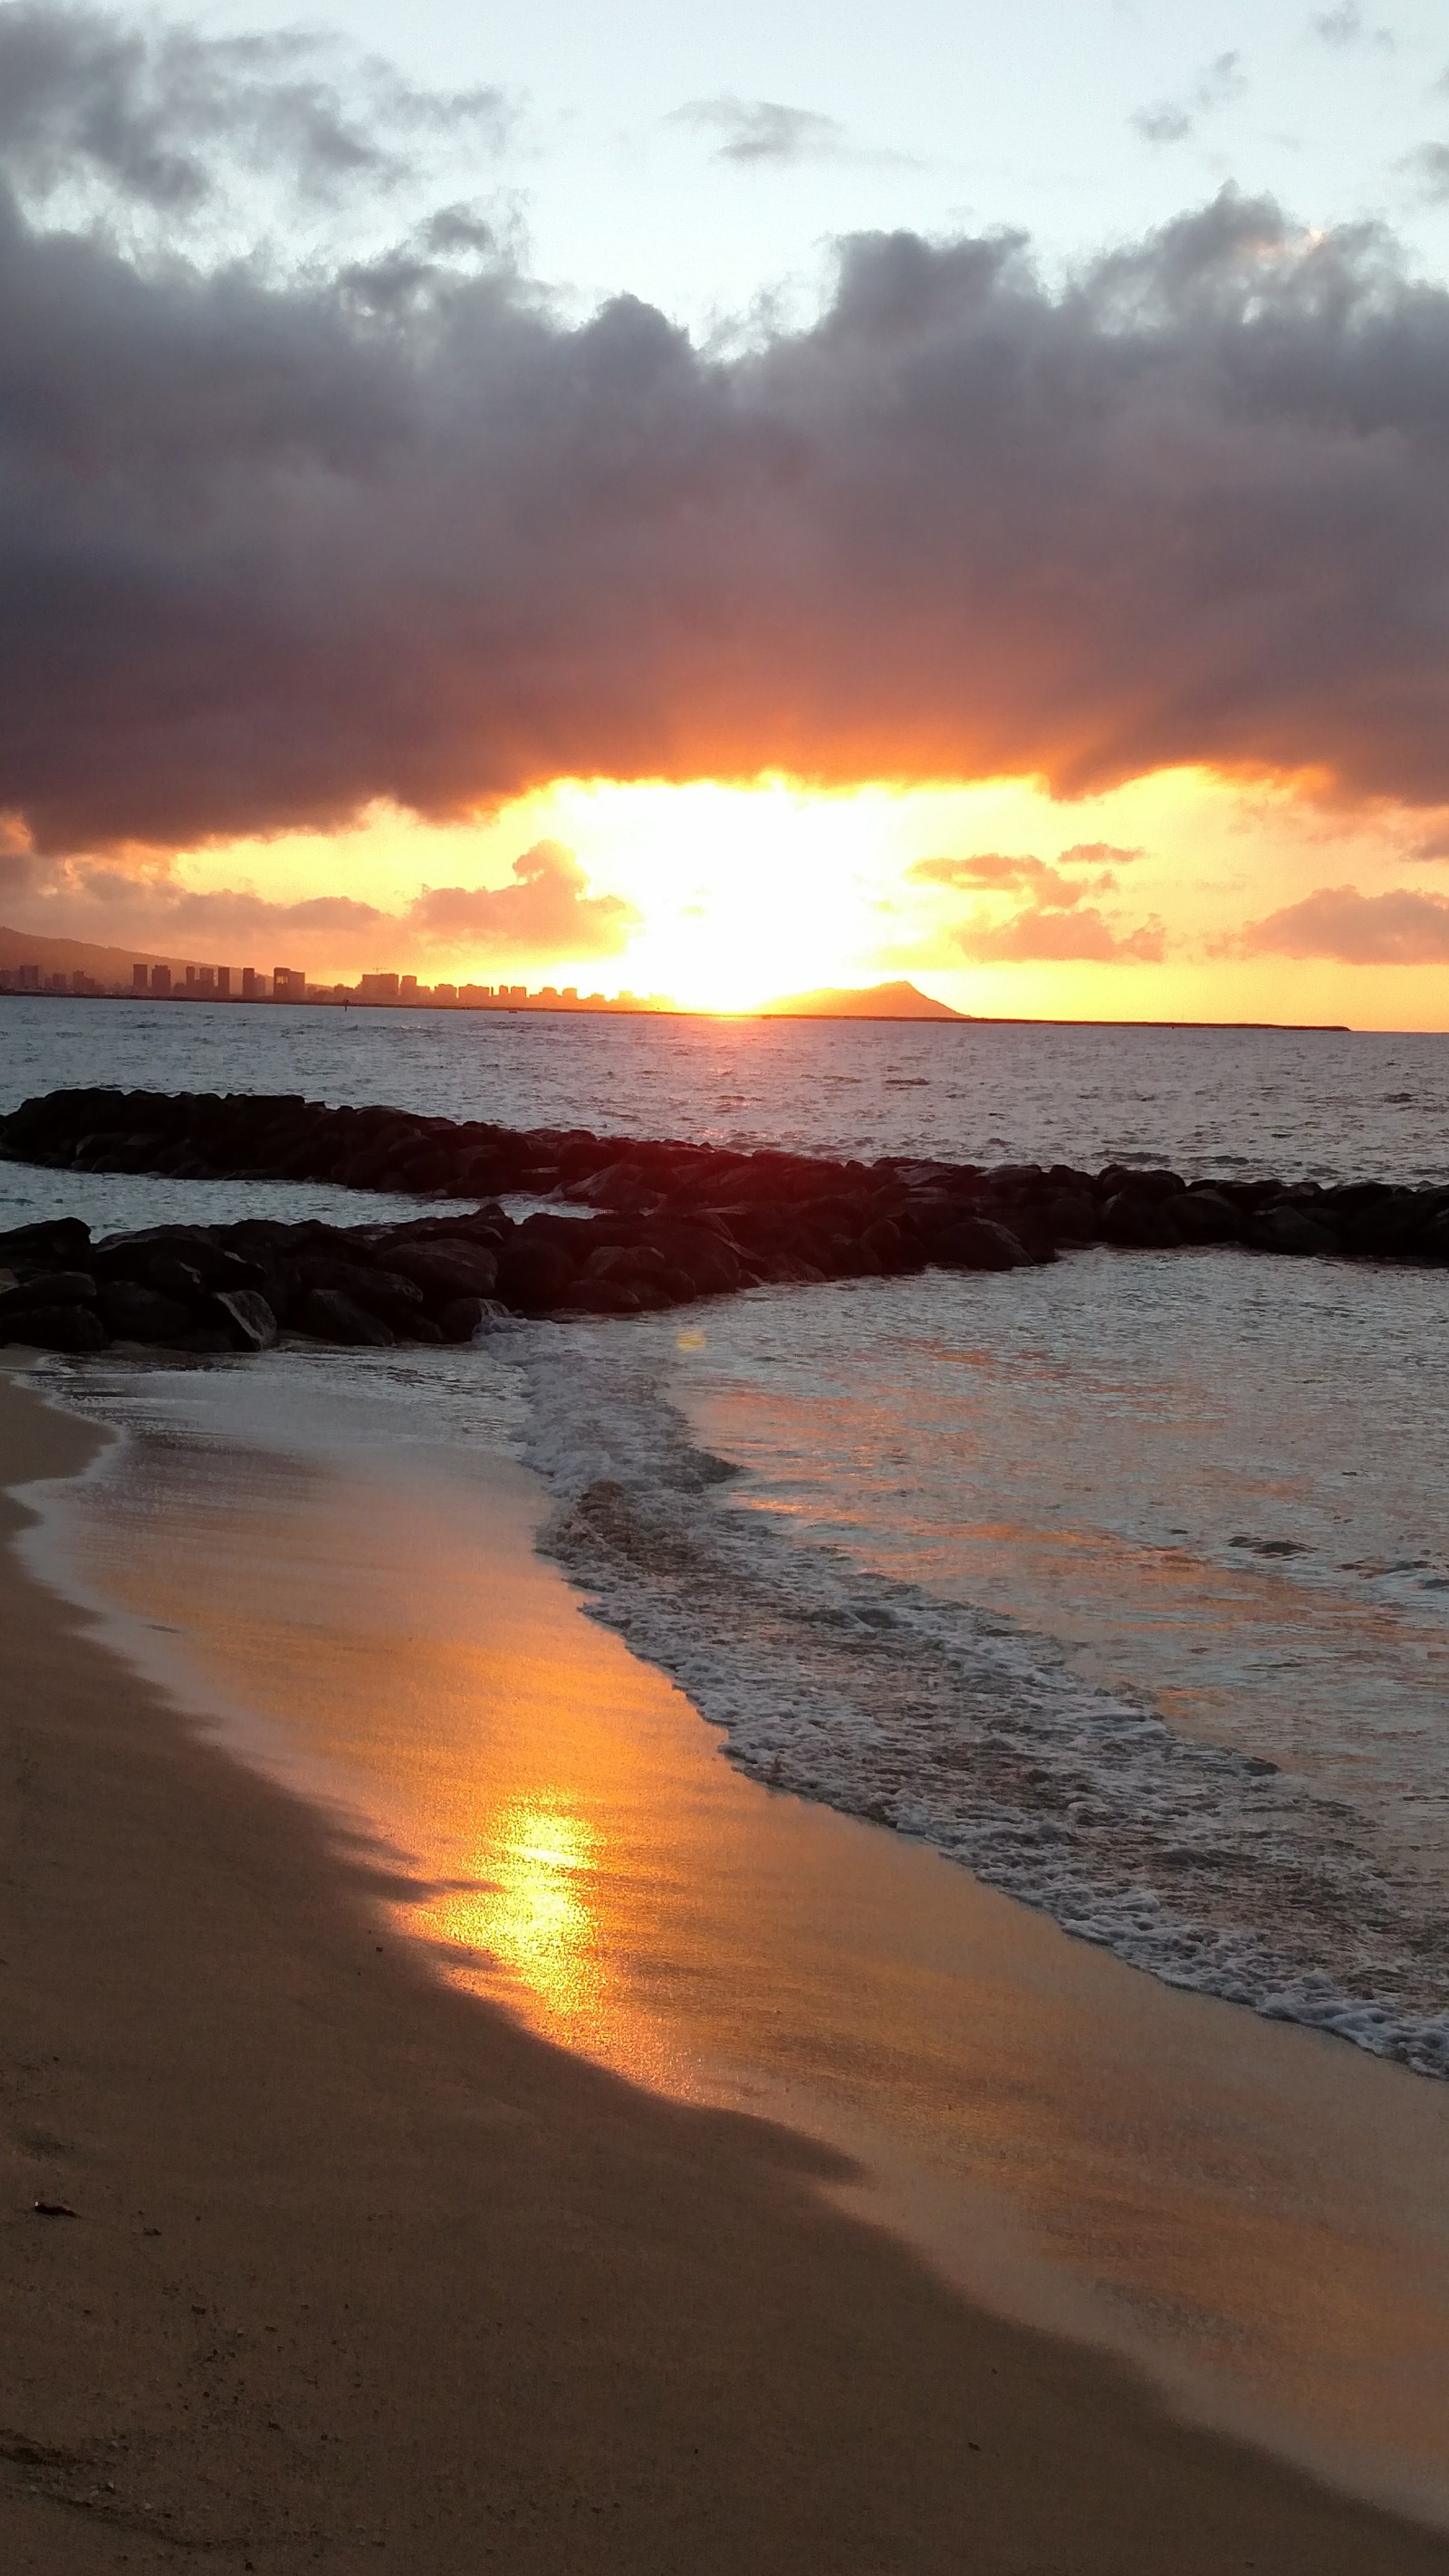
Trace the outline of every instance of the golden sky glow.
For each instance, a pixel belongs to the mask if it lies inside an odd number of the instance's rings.
[[[400,966],[430,980],[518,981],[671,995],[688,1008],[739,1012],[784,992],[905,977],[959,1009],[991,1015],[1342,1020],[1361,1026],[1449,1026],[1449,978],[1441,964],[1353,964],[1334,959],[1234,953],[1243,928],[1326,887],[1418,887],[1431,897],[1449,887],[1446,864],[1422,855],[1424,823],[1337,817],[1283,791],[1248,791],[1198,771],[1162,773],[1101,796],[1063,805],[1029,781],[830,793],[776,779],[751,787],[563,781],[473,824],[437,828],[387,809],[335,837],[304,834],[210,848],[179,861],[178,880],[199,892],[246,889],[278,906],[344,893],[388,917],[345,944],[319,931],[289,941],[312,971],[354,976],[363,966]],[[420,941],[394,919],[425,887],[510,885],[513,860],[542,840],[574,852],[593,896],[617,896],[636,916],[616,954],[504,954],[467,938]],[[972,956],[962,948],[1021,915],[1022,890],[921,882],[910,870],[985,853],[1044,863],[1105,843],[1103,863],[1075,862],[1106,940],[1148,942],[1145,956]]]

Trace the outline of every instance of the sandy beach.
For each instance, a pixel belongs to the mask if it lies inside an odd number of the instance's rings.
[[[204,1742],[5,1549],[0,1947],[5,2079],[0,2535],[6,2567],[48,2575],[164,2567],[465,2569],[972,2570],[1071,2576],[1165,2570],[1422,2571],[1449,2569],[1449,2540],[1336,2495],[1250,2449],[1174,2421],[1134,2375],[1089,2351],[973,2311],[901,2244],[830,2205],[825,2154],[776,2125],[663,2101],[526,2032],[505,2014],[434,1979],[377,1900],[396,1894],[310,1809]],[[76,1472],[96,1437],[9,1380],[0,1384],[0,1455],[7,1486]],[[75,2217],[40,2216],[36,2200],[68,2203]],[[7,1498],[7,1539],[28,1516]]]

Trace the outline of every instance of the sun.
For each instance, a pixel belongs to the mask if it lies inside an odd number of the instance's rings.
[[[830,794],[779,779],[744,788],[703,781],[684,785],[566,785],[550,790],[549,808],[561,837],[588,853],[591,874],[626,891],[644,918],[629,951],[630,979],[638,989],[664,991],[692,1009],[725,1014],[748,1011],[782,992],[867,979],[871,950],[879,938],[881,871],[897,829],[896,801],[887,789]]]

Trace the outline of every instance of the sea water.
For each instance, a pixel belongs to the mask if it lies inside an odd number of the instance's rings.
[[[1449,1512],[1443,1498],[1449,1273],[1264,1259],[1224,1249],[1173,1254],[1080,1252],[1042,1270],[769,1290],[656,1318],[520,1327],[486,1355],[407,1355],[407,1401],[466,1439],[470,1386],[509,1380],[509,1442],[548,1478],[557,1510],[543,1541],[635,1651],[670,1672],[754,1776],[927,1841],[974,1874],[1159,1977],[1333,2032],[1431,2076],[1449,2073],[1449,1925],[1441,1892],[1449,1853]],[[1298,1033],[626,1020],[33,1002],[2,1007],[0,1105],[68,1081],[305,1093],[503,1120],[851,1153],[1175,1164],[1181,1171],[1445,1179],[1449,1038]],[[0,1223],[64,1209],[105,1225],[266,1209],[359,1217],[382,1203],[309,1187],[59,1175],[0,1165]],[[144,1416],[144,1375],[115,1390],[118,1413]]]

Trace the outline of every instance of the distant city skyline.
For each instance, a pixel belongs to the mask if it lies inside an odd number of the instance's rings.
[[[134,962],[128,982],[118,976],[108,981],[82,969],[48,970],[36,959],[0,967],[0,994],[208,1003],[338,1004],[368,1008],[413,1007],[629,1012],[675,1009],[672,998],[659,994],[641,996],[626,988],[611,996],[599,991],[581,994],[574,986],[437,982],[429,987],[414,974],[386,970],[363,973],[357,984],[312,982],[302,969],[279,965],[270,970],[198,964],[184,967],[179,978],[170,964]]]

